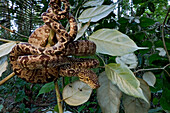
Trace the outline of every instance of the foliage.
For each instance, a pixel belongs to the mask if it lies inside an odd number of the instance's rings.
[[[66,77],[58,80],[60,84],[60,91],[62,91],[65,96],[64,100],[67,104],[64,103],[64,109],[71,112],[78,112],[115,113],[120,112],[131,113],[140,112],[145,113],[166,112],[170,111],[170,84],[170,59],[168,53],[170,50],[169,27],[170,19],[167,13],[170,9],[168,9],[168,0],[133,0],[131,3],[127,0],[118,0],[115,3],[110,0],[69,0],[72,14],[76,16],[80,28],[79,33],[76,39],[88,39],[94,41],[97,46],[97,52],[95,56],[90,56],[97,58],[100,62],[100,66],[93,70],[98,74],[99,78],[100,88],[92,91],[82,83],[76,83],[77,78],[75,77],[70,78]],[[40,16],[48,7],[49,0],[44,0],[40,1],[36,0],[0,0],[0,6],[1,15],[0,18],[0,24],[9,29],[16,30],[16,33],[11,33],[7,30],[0,28],[0,38],[9,39],[5,41],[1,40],[3,42],[8,42],[0,45],[0,73],[3,73],[1,79],[2,79],[12,72],[9,64],[7,68],[7,57],[12,47],[18,42],[15,41],[27,41],[30,33],[38,27],[43,24],[42,20]],[[56,102],[53,82],[43,85],[38,85],[40,84],[33,85],[20,79],[15,76],[7,82],[0,86],[0,111],[7,112],[36,112],[41,111],[45,106],[45,110],[50,110],[51,108],[55,111],[59,111],[57,107],[55,107]],[[68,26],[67,20],[61,20],[63,25]],[[72,92],[68,97],[67,91]],[[70,85],[78,86],[81,87],[70,87]],[[81,98],[81,101],[77,101],[77,99]],[[17,26],[13,26],[14,22]],[[69,106],[68,104],[73,105],[75,106]],[[48,103],[45,105],[41,103]],[[15,40],[13,41],[7,41],[9,40]]]

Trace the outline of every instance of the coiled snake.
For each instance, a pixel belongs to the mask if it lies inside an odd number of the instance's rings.
[[[14,73],[19,77],[29,82],[34,83],[45,83],[50,82],[56,80],[59,76],[57,75],[64,76],[79,76],[80,80],[88,84],[91,88],[95,89],[95,88],[99,87],[98,79],[96,75],[93,71],[89,70],[90,68],[94,68],[100,63],[95,59],[79,58],[67,57],[71,55],[78,56],[94,55],[96,51],[96,46],[93,42],[86,40],[73,41],[76,36],[77,32],[77,24],[75,19],[69,12],[69,4],[68,0],[51,0],[50,3],[51,7],[47,8],[47,12],[42,13],[42,17],[45,24],[34,31],[29,38],[29,43],[21,43],[16,45],[12,50],[10,54],[10,59]],[[58,21],[65,18],[67,18],[70,24],[70,32],[68,33],[63,26]],[[50,45],[50,47],[46,47],[49,40],[49,36],[53,40],[54,44]],[[64,10],[61,10],[61,1],[64,5]],[[54,31],[55,35],[51,35],[52,31]]]

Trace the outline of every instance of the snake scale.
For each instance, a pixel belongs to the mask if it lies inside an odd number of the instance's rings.
[[[42,14],[42,18],[45,24],[34,31],[30,36],[28,42],[30,43],[20,43],[15,46],[12,50],[10,54],[10,60],[13,70],[17,76],[29,82],[34,83],[45,83],[50,82],[56,80],[60,76],[67,76],[69,77],[74,76],[78,76],[80,80],[88,84],[92,88],[94,89],[99,87],[98,79],[96,75],[90,68],[94,68],[98,66],[99,62],[95,59],[81,58],[75,58],[70,55],[77,56],[86,56],[95,54],[96,50],[96,45],[92,42],[87,40],[83,40],[73,41],[75,39],[77,32],[77,24],[75,19],[73,15],[69,11],[69,4],[68,0],[50,0],[49,6],[52,6],[48,8],[47,11]],[[70,25],[70,29],[69,34],[65,29],[59,21],[59,20],[67,18]],[[47,45],[49,37],[55,42],[49,46]],[[61,2],[64,6],[64,10],[61,9]],[[55,34],[51,36],[51,31]]]

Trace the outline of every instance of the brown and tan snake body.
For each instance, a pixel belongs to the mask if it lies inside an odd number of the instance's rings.
[[[29,43],[21,43],[16,45],[12,50],[10,54],[10,59],[14,73],[19,77],[29,82],[34,83],[45,83],[50,82],[56,80],[59,76],[79,76],[80,80],[88,84],[91,88],[95,88],[99,87],[98,80],[96,74],[89,68],[95,68],[99,64],[98,60],[94,59],[67,57],[71,55],[78,56],[86,56],[95,54],[96,50],[96,46],[93,42],[86,40],[72,41],[75,39],[77,32],[77,24],[75,19],[69,12],[69,4],[67,0],[51,0],[50,3],[51,7],[47,9],[47,12],[43,13],[42,17],[45,24],[34,31],[29,38]],[[68,33],[63,26],[58,21],[65,18],[67,18],[70,24],[70,32]],[[51,37],[55,40],[53,45],[49,47],[46,47],[52,29],[55,33],[55,37]],[[60,3],[63,2],[66,8],[63,10],[60,9]]]

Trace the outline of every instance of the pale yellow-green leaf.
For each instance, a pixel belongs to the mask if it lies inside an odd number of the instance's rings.
[[[149,84],[147,85],[154,87],[155,82],[156,84],[156,79],[155,75],[151,72],[145,72],[143,75],[143,79]]]
[[[127,95],[124,94],[123,97],[123,102],[125,113],[148,113],[149,107],[150,109],[150,104],[145,101],[142,99],[137,98]],[[137,79],[140,81],[140,86],[144,94],[148,101],[151,99],[151,92],[149,87],[145,81],[141,79]]]
[[[155,49],[159,51],[159,55],[161,56],[165,56],[166,54],[166,52],[164,48],[157,48]]]
[[[89,22],[83,26],[83,27],[79,29],[76,37],[75,40],[77,40],[82,36],[89,26],[90,24],[90,19]]]
[[[77,106],[82,104],[86,102],[89,98],[91,94],[92,90],[89,85],[88,85],[81,81],[76,81],[72,83],[67,85],[63,90],[63,100],[68,104],[72,106]]]
[[[129,53],[131,54],[127,54],[119,57],[116,57],[116,63],[120,64],[124,64],[124,65],[128,66],[129,70],[130,69],[136,68],[138,63],[136,55],[133,53]]]
[[[95,42],[96,46],[97,44],[97,50],[95,50],[99,53],[107,54],[113,56],[121,56],[126,54],[131,53],[139,49],[145,49],[147,48],[138,47],[133,40],[132,40],[126,35],[114,29],[108,29],[104,28],[106,29],[101,29],[93,33],[89,38],[91,41]]]
[[[78,20],[84,23],[88,22],[91,18],[91,22],[96,22],[101,19],[105,17],[112,12],[115,7],[115,5],[101,5],[101,6],[90,8],[87,9],[83,11],[81,15],[80,15],[78,19],[80,19]]]
[[[120,90],[126,94],[129,95],[140,98],[144,99],[147,103],[148,102],[146,98],[144,96],[142,91],[140,87],[140,83],[134,75],[133,73],[127,66],[113,63],[110,64],[106,65],[105,66],[105,70],[108,77],[112,82],[112,83],[117,85]]]
[[[89,0],[91,1],[87,1],[83,6],[84,7],[94,6],[98,6],[103,4],[104,0]]]
[[[0,58],[0,77],[1,77],[3,72],[6,71],[8,63],[7,60],[7,56],[4,56]]]
[[[103,113],[119,113],[120,101],[121,95],[122,97],[122,93],[117,87],[117,86],[112,83],[108,78],[105,72],[104,72],[100,74],[99,77],[99,82],[100,86],[97,90],[97,99],[101,108],[101,109]]]
[[[0,46],[0,57],[1,57],[10,53],[12,49],[16,44],[17,43],[12,41],[1,45]]]

